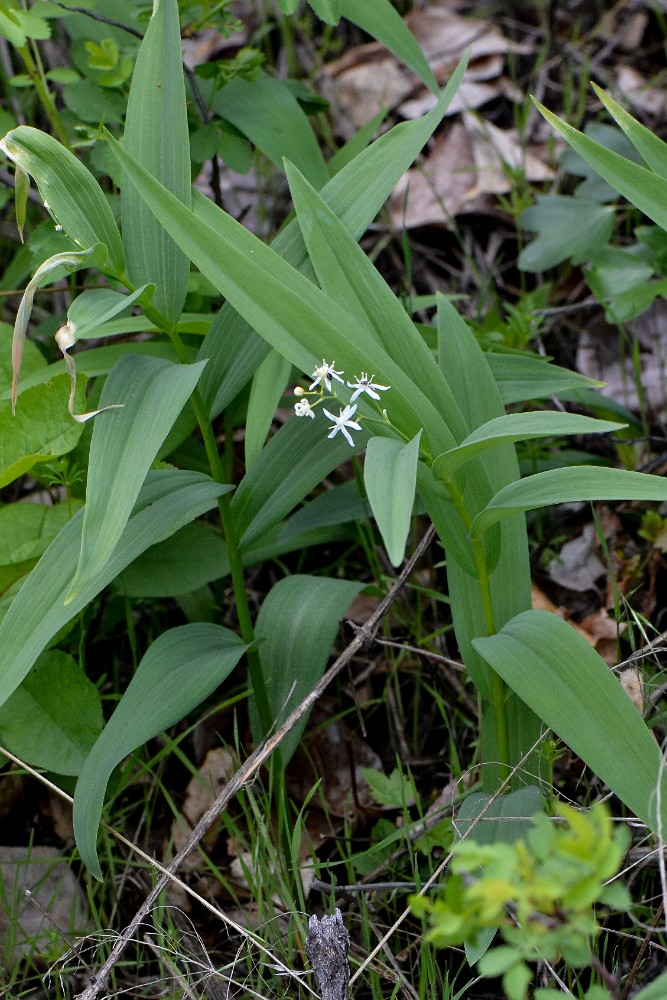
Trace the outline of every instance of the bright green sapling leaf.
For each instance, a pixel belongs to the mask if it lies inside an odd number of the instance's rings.
[[[659,822],[664,830],[667,823],[667,776],[664,772],[664,761],[657,742],[609,667],[574,628],[556,615],[542,611],[529,610],[506,623],[496,635],[473,640],[473,645],[489,664],[518,695],[595,773],[652,831],[657,832]],[[662,786],[662,814],[656,817],[656,790]]]
[[[364,482],[370,504],[392,565],[399,566],[403,559],[409,531],[415,493],[420,433],[407,444],[393,439],[373,437],[368,442],[364,467]]]
[[[264,601],[257,618],[255,634],[258,641],[261,666],[272,716],[278,726],[312,689],[323,674],[331,649],[339,628],[339,620],[363,587],[362,583],[319,577],[293,575],[280,580],[271,590]],[[297,748],[307,721],[305,716],[290,731],[280,745],[281,762],[285,766]],[[267,735],[262,730],[254,700],[250,700],[250,715],[253,737],[257,743]]]
[[[113,770],[128,754],[180,720],[190,711],[202,703],[228,676],[248,647],[232,632],[222,626],[199,622],[174,628],[159,636],[144,655],[126,691],[83,765],[74,796],[73,819],[76,842],[83,861],[97,879],[103,878],[95,846],[107,783]]]
[[[191,201],[190,160],[185,88],[183,75],[178,0],[161,0],[154,7],[135,65],[125,121],[124,146],[128,153],[164,185],[183,204],[189,208]],[[136,286],[154,281],[157,287],[153,304],[171,324],[175,324],[183,308],[189,269],[188,258],[162,227],[158,218],[149,210],[133,184],[124,180],[121,191],[121,213],[129,276]]]
[[[79,774],[85,759],[102,730],[103,716],[99,692],[70,654],[57,650],[52,650],[42,654],[21,684],[0,708],[0,742],[27,763],[62,774],[73,775]]]
[[[194,389],[204,364],[177,365],[154,358],[129,355],[119,361],[107,378],[100,400],[101,407],[122,404],[122,408],[101,415],[95,423],[90,447],[86,498],[79,564],[66,599],[69,603],[100,573],[120,539],[148,470],[168,432]]]
[[[78,159],[56,140],[47,134],[29,126],[20,126],[7,134],[0,142],[0,148],[12,160],[35,179],[41,194],[57,224],[61,225],[67,236],[83,249],[99,244],[105,246],[108,256],[105,264],[118,276],[124,275],[125,260],[122,242],[109,204],[96,179]]]

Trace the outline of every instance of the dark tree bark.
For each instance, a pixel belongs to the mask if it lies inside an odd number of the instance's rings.
[[[313,967],[322,1000],[349,1000],[349,986],[350,970],[348,960],[349,936],[343,924],[340,911],[336,909],[333,916],[324,915],[320,921],[316,916],[311,916],[309,922],[309,934],[305,947],[306,953]]]

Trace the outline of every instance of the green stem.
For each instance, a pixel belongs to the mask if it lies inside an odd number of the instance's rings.
[[[507,687],[502,678],[490,667],[491,677],[493,712],[496,724],[496,734],[501,780],[505,780],[511,772],[510,762],[509,733],[506,707]],[[489,574],[482,539],[473,537],[471,543],[475,564],[487,636],[495,635],[497,631],[495,620]],[[465,506],[463,497],[452,482],[447,482],[446,485],[456,509],[466,529],[470,530],[472,519]]]
[[[46,115],[57,137],[66,148],[71,151],[70,141],[66,130],[63,125],[48,88],[42,71],[33,58],[33,57],[27,44],[17,49],[25,65],[28,74],[33,83],[38,97]]]

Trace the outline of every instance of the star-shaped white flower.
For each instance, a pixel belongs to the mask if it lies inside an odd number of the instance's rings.
[[[386,391],[391,387],[377,384],[372,381],[373,376],[369,377],[367,373],[362,372],[359,378],[353,383],[347,382],[347,386],[355,390],[351,397],[351,402],[354,402],[360,394],[365,393],[375,400],[379,400],[381,398],[375,390]]]
[[[344,373],[342,371],[338,372],[334,369],[335,361],[328,363],[323,359],[322,365],[315,370],[310,377],[314,380],[309,387],[310,392],[318,385],[323,384],[327,391],[331,392],[333,378],[343,384],[343,380],[340,376]]]
[[[305,416],[315,419],[315,414],[309,401],[305,399],[299,399],[294,405],[295,413],[297,417],[301,417]]]
[[[340,430],[350,445],[354,447],[354,442],[347,428],[358,430],[362,429],[360,424],[352,419],[357,409],[356,403],[354,406],[347,405],[340,412],[338,418],[325,409],[323,409],[324,414],[334,423],[328,437],[329,439],[333,438]]]

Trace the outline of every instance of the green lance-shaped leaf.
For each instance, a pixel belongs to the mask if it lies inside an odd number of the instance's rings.
[[[339,0],[341,15],[355,24],[382,44],[415,73],[432,92],[437,93],[438,85],[433,73],[418,43],[397,11],[388,0],[364,0],[363,4],[355,0]]]
[[[667,501],[667,480],[657,476],[641,473],[602,467],[580,466],[581,467],[552,469],[510,484],[498,492],[483,511],[478,514],[473,521],[471,529],[472,536],[478,536],[490,526],[518,512],[566,502],[624,500]]]
[[[293,575],[278,582],[267,595],[257,618],[255,633],[258,640],[261,666],[272,715],[278,726],[311,690],[323,674],[331,648],[339,629],[339,621],[364,585],[356,582],[301,575]],[[281,743],[281,762],[286,765],[299,744],[307,719],[303,718]],[[256,742],[264,738],[255,704],[251,698],[250,714],[253,736]]]
[[[246,469],[250,466],[262,450],[277,408],[287,385],[293,366],[276,351],[271,351],[258,367],[252,381],[247,411],[245,431],[245,451]]]
[[[94,426],[90,449],[86,499],[80,556],[77,570],[66,599],[68,603],[80,594],[93,578],[99,574],[112,554],[122,534],[148,470],[166,436],[195,387],[203,366],[202,362],[190,366],[173,364],[159,359],[134,355],[121,358],[107,378],[100,400],[101,405],[122,404],[122,408],[101,417]]]
[[[131,156],[154,176],[185,205],[190,206],[191,188],[188,128],[177,0],[160,0],[154,4],[153,13],[137,57],[129,97],[125,124],[124,145]],[[187,257],[162,227],[158,218],[149,210],[133,184],[124,179],[121,192],[121,213],[129,276],[135,285],[154,281],[157,286],[153,305],[174,325],[180,315],[185,297],[189,266]]]
[[[0,625],[0,655],[3,667],[0,676],[0,705],[4,703],[30,670],[37,657],[59,631],[65,627],[91,600],[147,548],[169,537],[183,526],[215,506],[218,497],[232,488],[218,484],[202,474],[175,470],[149,471],[132,514],[110,559],[69,604],[64,603],[78,562],[84,515],[83,510],[74,516],[58,534],[23,584]]]
[[[343,461],[350,456],[350,447],[340,434],[331,441],[325,440],[326,427],[317,417],[312,420],[306,418],[289,420],[268,442],[262,453],[261,461],[254,462],[240,483],[231,501],[231,511],[242,551],[259,540]],[[356,436],[360,447],[364,447],[369,439],[366,430]]]
[[[80,161],[54,138],[30,126],[20,126],[8,133],[0,142],[0,149],[21,168],[35,179],[42,197],[55,220],[74,243],[84,249],[101,243],[107,250],[105,264],[115,275],[122,276],[125,270],[125,258],[121,238],[108,202],[96,179]]]
[[[407,444],[388,438],[374,437],[369,440],[364,467],[364,481],[370,505],[376,520],[392,565],[397,567],[402,562],[406,546],[415,494],[420,434]]]
[[[83,861],[96,878],[102,878],[96,847],[96,839],[107,784],[113,770],[127,755],[162,731],[172,726],[208,697],[226,678],[238,662],[247,647],[233,632],[221,626],[208,623],[197,623],[174,628],[160,635],[144,655],[126,691],[83,765],[74,795],[73,818],[75,838]]]
[[[216,113],[231,123],[251,141],[279,170],[283,170],[283,157],[288,156],[294,160],[313,185],[319,188],[326,184],[330,176],[310,121],[300,104],[282,81],[261,71],[252,82],[239,76],[211,95],[211,104]]]
[[[535,102],[538,108],[547,120],[566,140],[584,160],[588,163],[615,189],[663,229],[667,230],[667,178],[635,163],[591,139],[559,119],[540,104]]]
[[[484,423],[464,439],[458,447],[436,458],[433,464],[434,474],[447,482],[457,469],[477,455],[506,443],[571,434],[584,434],[603,433],[619,430],[626,425],[573,414],[554,411],[537,411],[500,416]]]
[[[662,176],[667,178],[667,144],[654,133],[648,129],[620,106],[617,102],[593,82],[592,87],[604,106],[620,127],[640,155],[651,169]]]
[[[466,62],[464,57],[456,68],[433,109],[421,119],[401,123],[383,135],[346,165],[321,190],[322,197],[357,239],[364,233],[404,172],[408,168],[443,117],[457,90],[465,72]],[[214,416],[221,412],[248,381],[269,349],[249,323],[235,311],[230,303],[226,303],[216,317],[201,347],[200,356],[210,359],[200,384],[201,395]],[[286,260],[299,270],[306,265],[307,255],[297,221],[292,219],[276,237],[271,246]],[[195,193],[192,210],[211,228],[215,228],[221,211],[211,200]]]
[[[322,198],[291,163],[286,163],[286,172],[303,238],[320,287],[356,319],[360,327],[365,327],[427,398],[433,401],[455,440],[459,440],[467,430],[465,422],[448,384],[426,344],[416,331],[414,325],[402,305],[352,235]],[[383,391],[380,406],[387,405],[391,411],[391,394]],[[377,391],[372,398],[380,399]]]
[[[354,322],[354,318],[302,274],[228,215],[220,210],[213,218],[215,230],[201,221],[134,161],[119,144],[109,137],[112,150],[151,208],[198,268],[268,342],[301,371],[312,372],[325,358],[340,359],[349,371],[373,371],[379,383],[392,386],[392,422],[410,439],[423,427],[432,449],[445,450],[454,443],[449,429],[431,401],[386,352],[367,328]]]
[[[662,1000],[667,993],[667,973],[663,973],[648,986],[635,995],[634,1000]]]
[[[667,774],[658,744],[617,679],[606,664],[581,635],[562,619],[548,612],[529,610],[508,622],[495,636],[473,639],[473,645],[491,666],[518,695],[595,773],[652,831],[667,828]],[[661,816],[656,813],[656,798],[661,789]]]
[[[496,382],[503,404],[508,405],[512,403],[568,394],[575,390],[600,388],[604,383],[563,368],[536,356],[510,355],[490,353],[484,355]]]

